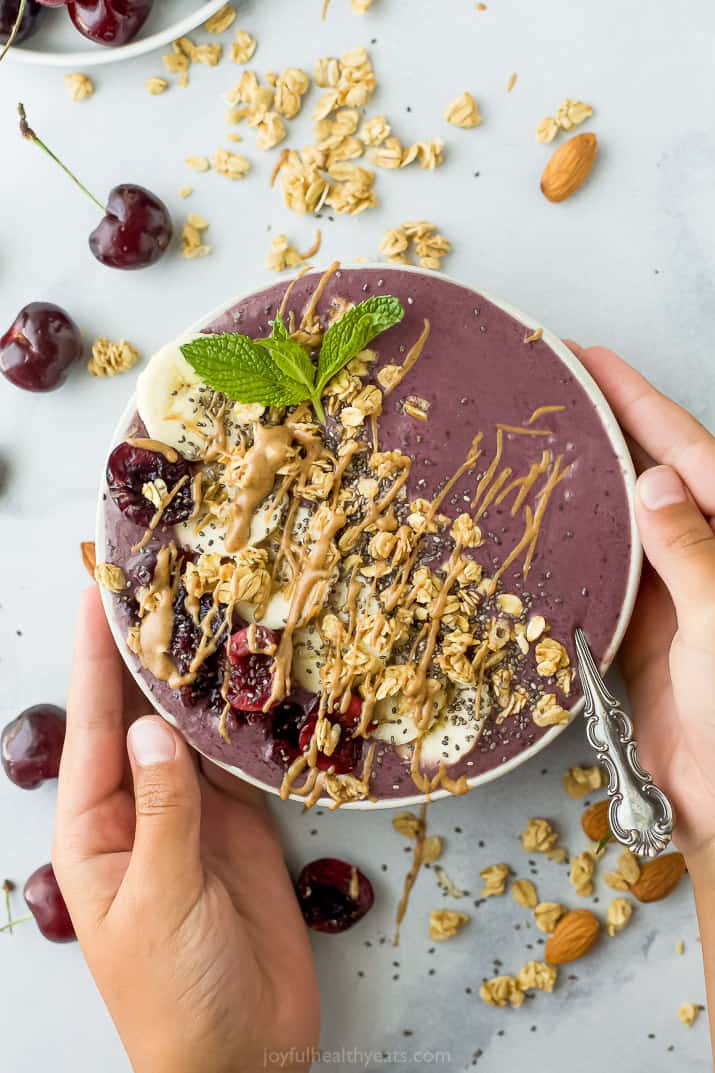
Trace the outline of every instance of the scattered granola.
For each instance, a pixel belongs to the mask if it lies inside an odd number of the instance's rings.
[[[354,12],[358,14],[366,14],[372,5],[373,0],[351,0],[351,6]]]
[[[537,990],[552,993],[559,973],[557,967],[544,962],[538,962],[531,960],[517,972],[516,980],[522,991]]]
[[[240,29],[236,31],[236,39],[231,46],[231,59],[236,64],[242,65],[248,62],[253,56],[256,50],[257,45],[257,41],[251,34],[244,30]]]
[[[470,920],[469,915],[461,911],[437,909],[430,912],[429,921],[429,937],[434,941],[445,941],[457,935]]]
[[[536,889],[534,885],[530,880],[524,879],[516,879],[511,886],[511,892],[514,899],[520,906],[531,909],[535,909],[538,903],[538,897]]]
[[[466,896],[469,892],[458,888],[440,865],[435,865],[433,869],[438,886],[444,895],[453,898],[458,899]]]
[[[586,768],[576,766],[569,769],[563,777],[563,784],[565,792],[573,799],[581,799],[591,791],[601,789],[606,783],[605,771],[598,765],[594,765]]]
[[[685,946],[683,940],[679,940],[676,945],[676,953],[682,956],[685,951]]]
[[[443,842],[440,836],[433,835],[425,837],[423,845],[422,858],[424,864],[431,864],[440,859],[443,851]]]
[[[140,352],[124,339],[114,343],[105,337],[100,337],[92,344],[92,354],[87,367],[91,375],[99,378],[110,377],[131,369],[139,360]]]
[[[146,79],[144,84],[146,89],[150,95],[159,95],[163,93],[168,89],[169,85],[167,80],[158,76],[151,76]]]
[[[511,92],[516,84],[518,76],[515,72],[510,75],[507,85],[507,93],[511,93]]]
[[[543,328],[539,327],[524,338],[524,343],[531,344],[540,340],[543,336]]]
[[[408,264],[412,263],[409,256],[410,244],[412,244],[422,267],[440,270],[442,258],[451,252],[451,244],[445,237],[437,232],[436,225],[428,221],[409,221],[396,228],[389,230],[384,234],[380,244],[380,251],[390,263]]]
[[[560,903],[552,902],[541,902],[534,907],[534,916],[535,922],[539,930],[547,934],[551,934],[555,929],[558,922],[565,912],[565,908]]]
[[[692,1027],[700,1013],[702,1007],[692,1003],[683,1003],[678,1010],[677,1016],[681,1023],[687,1027]]]
[[[393,817],[392,824],[394,830],[399,834],[407,838],[412,840],[416,839],[422,828],[422,824],[420,818],[415,814],[411,812],[402,812]]]
[[[68,93],[73,101],[81,101],[86,99],[93,95],[95,87],[91,78],[85,74],[81,73],[69,73],[64,76],[64,83]]]
[[[509,1005],[513,1008],[519,1008],[523,1004],[525,995],[516,977],[506,975],[495,977],[484,982],[480,988],[479,995],[487,1005],[503,1008]]]
[[[536,129],[536,138],[538,142],[546,144],[554,140],[560,130],[569,131],[582,123],[593,115],[593,108],[583,102],[566,98],[556,111],[555,117],[548,116],[541,120]]]
[[[474,128],[482,123],[477,102],[471,94],[465,91],[448,105],[444,114],[445,119],[453,126],[465,129]]]
[[[559,836],[548,820],[541,818],[529,818],[526,829],[520,835],[522,848],[528,852],[539,852],[560,863],[567,858],[566,849],[557,845]]]
[[[510,867],[506,864],[502,863],[489,866],[480,871],[480,877],[484,880],[484,884],[481,896],[485,898],[493,896],[500,896],[504,894],[506,889],[506,883],[510,873]]]
[[[211,166],[209,159],[204,156],[190,156],[185,159],[185,163],[194,171],[200,173],[210,170]]]
[[[301,110],[303,98],[310,86],[310,80],[308,74],[300,68],[292,67],[285,70],[277,79],[275,89],[274,107],[279,114],[290,119],[295,117]]]
[[[569,878],[577,896],[588,897],[593,893],[593,880],[596,864],[596,856],[589,851],[585,851],[572,858]]]
[[[564,725],[568,723],[570,718],[569,712],[561,707],[557,702],[555,693],[541,695],[532,713],[532,720],[538,726],[543,727],[547,727],[555,725]]]
[[[234,22],[237,16],[236,11],[232,4],[227,3],[208,19],[204,24],[204,29],[210,33],[221,33],[228,29]]]
[[[607,911],[606,930],[609,936],[613,937],[624,929],[630,920],[633,912],[633,904],[629,899],[623,898],[615,898],[610,903]]]
[[[604,877],[604,881],[610,888],[618,891],[625,892],[639,879],[641,870],[637,859],[629,849],[624,848],[620,856],[616,871],[607,873]]]
[[[233,181],[243,179],[251,168],[250,162],[244,155],[232,152],[224,148],[220,147],[216,151],[212,159],[213,168],[221,175]],[[203,168],[199,170],[207,170]]]
[[[179,188],[179,196],[183,199],[187,199],[193,192],[193,187],[186,185]]]
[[[210,253],[212,246],[203,243],[203,232],[208,229],[208,222],[201,216],[191,213],[182,229],[182,257],[189,259],[203,257]]]
[[[278,272],[282,272],[287,268],[294,268],[302,266],[319,251],[322,240],[322,232],[318,229],[313,243],[304,253],[300,253],[294,246],[290,245],[288,238],[285,234],[276,235],[272,240],[270,249],[265,261],[267,269]]]
[[[126,579],[123,570],[117,566],[107,562],[96,563],[94,571],[95,580],[103,587],[114,593],[120,593],[126,588]]]

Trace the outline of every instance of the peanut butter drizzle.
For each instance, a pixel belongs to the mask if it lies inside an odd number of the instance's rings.
[[[189,480],[189,476],[185,474],[176,483],[162,500],[151,519],[147,528],[143,536],[139,542],[132,547],[132,552],[135,553],[144,548],[149,542],[153,533],[160,522],[165,510],[175,497],[179,491]]]
[[[317,306],[329,282],[332,275],[340,268],[340,261],[334,261],[323,274],[317,286],[313,292],[302,317],[301,324],[303,328],[312,325],[315,318]]]
[[[421,804],[419,814],[412,863],[405,877],[402,895],[398,904],[396,915],[395,933],[393,943],[395,947],[399,946],[400,936],[400,928],[408,907],[410,895],[413,888],[423,862],[424,845],[427,827],[426,822],[426,804]]]
[[[295,582],[288,614],[275,659],[271,696],[263,709],[267,711],[282,699],[290,689],[294,631],[300,624],[304,607],[313,587],[319,582],[327,578],[334,568],[338,552],[331,548],[334,537],[345,524],[346,516],[344,512],[336,510],[333,516],[328,522],[307,557],[305,567]]]
[[[566,409],[566,405],[546,405],[536,408],[525,423],[527,426],[532,424],[542,416],[549,414],[561,412]]]
[[[293,441],[293,430],[284,425],[264,426],[257,422],[254,428],[254,443],[244,456],[244,473],[240,488],[232,505],[232,516],[228,524],[225,545],[229,553],[238,551],[247,545],[254,511],[273,488],[278,470],[288,461]]]
[[[420,357],[426,343],[430,335],[431,327],[429,320],[425,319],[423,323],[424,325],[422,332],[417,340],[409,350],[400,368],[399,374],[397,374],[394,382],[384,389],[384,395],[389,395],[395,388],[399,386]]]
[[[159,680],[169,682],[172,687],[178,671],[169,653],[173,627],[173,606],[176,594],[177,579],[172,577],[172,569],[176,556],[175,544],[171,543],[159,549],[152,582],[147,599],[151,598],[155,605],[142,617],[139,627],[139,657],[142,664]]]
[[[126,442],[137,448],[142,449],[161,454],[169,463],[174,463],[178,461],[179,455],[175,449],[159,441],[150,438],[136,437],[127,438]]]

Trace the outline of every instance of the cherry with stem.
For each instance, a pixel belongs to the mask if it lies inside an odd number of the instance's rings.
[[[128,270],[143,268],[155,263],[164,253],[170,242],[173,230],[170,214],[164,203],[150,191],[136,184],[120,184],[110,191],[105,207],[50,148],[37,135],[28,123],[24,107],[20,102],[18,109],[21,135],[45,152],[83,192],[102,213],[102,220],[89,236],[90,250],[97,260],[106,266]]]

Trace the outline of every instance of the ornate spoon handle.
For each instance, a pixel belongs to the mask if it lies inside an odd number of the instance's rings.
[[[595,664],[583,631],[579,628],[574,632],[579,674],[586,702],[587,737],[609,774],[608,794],[610,798],[609,819],[611,829],[616,839],[639,856],[653,857],[663,851],[671,840],[674,819],[672,807],[666,796],[653,784],[651,776],[640,764],[631,720],[607,688]]]

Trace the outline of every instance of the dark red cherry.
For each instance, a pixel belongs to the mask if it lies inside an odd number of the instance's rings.
[[[321,770],[333,769],[337,774],[345,774],[353,771],[359,762],[362,750],[362,739],[352,737],[352,733],[360,721],[362,706],[360,698],[352,694],[348,707],[343,714],[338,708],[334,709],[331,718],[332,722],[340,722],[342,729],[337,747],[329,756],[319,751],[317,755],[316,766]],[[304,723],[299,736],[299,750],[304,753],[309,747],[317,721],[318,714],[315,710]]]
[[[27,0],[20,24],[13,41],[13,45],[18,44],[30,37],[36,30],[39,19],[43,13],[40,5],[34,0]],[[4,45],[8,41],[16,21],[21,0],[0,0],[0,45]]]
[[[227,699],[233,708],[246,712],[261,712],[269,700],[272,689],[274,656],[260,652],[252,652],[249,646],[249,629],[254,630],[255,642],[254,647],[262,649],[276,649],[281,638],[279,634],[265,627],[258,626],[254,628],[244,627],[233,634],[229,643],[228,656],[231,665],[227,690]]]
[[[58,306],[45,302],[32,302],[21,309],[10,327],[0,340],[0,370],[7,379],[17,386],[26,390],[38,392],[50,391],[60,386],[66,379],[72,365],[81,358],[83,346],[80,330],[70,316]]]
[[[151,11],[154,0],[75,0],[67,4],[70,17],[75,26],[84,36],[101,45],[110,46],[120,46],[132,40],[142,27]]]
[[[162,516],[162,524],[171,525],[184,521],[189,517],[193,508],[190,464],[181,458],[174,462],[169,462],[163,454],[135,446],[126,441],[121,443],[112,451],[107,464],[106,477],[109,492],[111,497],[121,511],[132,521],[141,526],[148,526],[156,510],[154,504],[143,495],[142,489],[145,484],[161,479],[169,490],[183,477],[189,477],[166,508]]]
[[[24,888],[24,896],[28,906],[34,917],[42,935],[52,942],[69,942],[75,940],[76,936],[70,916],[55,877],[52,864],[46,864],[35,871],[28,879]]]
[[[371,883],[363,873],[346,862],[332,858],[322,858],[311,862],[304,867],[295,884],[296,893],[306,924],[314,930],[333,934],[342,932],[350,928],[367,914],[374,902],[374,893]]]
[[[172,237],[172,221],[167,208],[161,200],[145,188],[132,184],[121,184],[111,190],[107,201],[106,214],[89,236],[90,249],[96,259],[106,266],[128,270],[143,268],[155,263],[164,253]]]
[[[65,733],[65,713],[61,708],[46,703],[25,709],[17,718],[6,725],[0,738],[0,759],[5,772],[12,782],[24,789],[34,789],[48,779],[55,779],[58,774]]]

